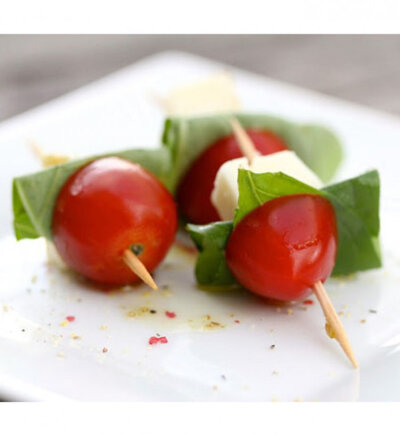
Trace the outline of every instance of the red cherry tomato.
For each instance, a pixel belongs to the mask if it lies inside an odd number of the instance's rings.
[[[247,289],[264,297],[280,300],[295,300],[309,295],[311,286],[318,281],[325,281],[334,267],[337,247],[337,229],[334,209],[328,200],[318,195],[298,194],[300,195],[283,196],[267,202],[250,213],[235,227],[229,239],[226,250],[226,256],[227,264],[238,281]]]
[[[244,156],[241,152],[234,135],[229,135],[219,140],[204,151],[195,161],[186,173],[179,185],[177,195],[178,205],[182,214],[190,222],[198,224],[206,224],[211,222],[220,220],[219,216],[210,199],[214,184],[214,180],[221,165],[229,160]],[[271,132],[267,131],[253,130],[246,130],[258,151],[263,155],[266,155],[288,149],[281,139]]]
[[[140,166],[119,158],[111,157],[97,160],[85,166],[70,177],[63,187],[58,197],[54,210],[52,227],[54,244],[63,260],[73,269],[85,276],[100,283],[118,285],[134,283],[140,280],[123,262],[123,252],[127,249],[131,248],[150,272],[161,262],[173,242],[177,228],[177,216],[176,207],[172,197],[166,189],[155,177]]]

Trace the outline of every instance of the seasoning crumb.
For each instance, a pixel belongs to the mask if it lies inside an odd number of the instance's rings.
[[[165,315],[169,318],[174,318],[176,317],[176,313],[174,312],[169,311],[165,311]]]
[[[304,305],[313,305],[314,303],[314,301],[310,299],[307,299],[302,302]]]
[[[102,350],[102,353],[108,353],[109,349],[108,351],[108,348],[104,347]]]
[[[282,309],[279,307],[277,307],[276,310],[277,313],[280,313]]]
[[[366,319],[362,319],[361,318],[360,323],[366,323]]]
[[[74,333],[72,333],[71,336],[72,339],[77,340],[81,340],[82,338]]]
[[[327,334],[329,338],[333,339],[336,338],[336,334],[334,330],[329,323],[326,323],[325,325],[325,329]]]
[[[210,321],[209,323],[205,324],[204,328],[210,329],[225,328],[225,326],[218,322],[214,321]]]
[[[207,321],[211,320],[211,316],[210,315],[206,315],[202,317],[204,318],[203,319]]]
[[[343,316],[345,314],[343,313],[345,312],[342,311],[338,312],[339,317],[340,316]]]
[[[276,346],[275,344],[272,344],[270,347],[271,350],[274,350]]]
[[[158,312],[156,310],[152,309],[148,312],[150,312],[150,314],[155,314]]]
[[[148,297],[152,295],[153,293],[153,291],[144,291],[142,294],[141,292],[141,296],[144,297]]]
[[[233,321],[238,324],[240,323],[240,320],[236,319]]]
[[[34,284],[37,282],[37,275],[33,275],[35,276],[32,276],[31,283]]]
[[[234,313],[230,313],[229,316],[230,318],[231,316],[231,318],[235,316],[235,314]]]
[[[65,358],[65,354],[61,352],[59,352],[58,354],[57,352],[57,357],[60,358]]]
[[[288,316],[289,315],[292,315],[293,314],[293,310],[290,308],[288,308],[286,312]]]
[[[272,370],[272,375],[276,375],[275,376],[279,374],[280,373],[276,370],[274,370],[273,372]]]
[[[69,323],[69,321],[65,320],[59,323],[61,324],[58,324],[62,327],[64,327],[68,325]]]
[[[373,314],[377,314],[377,311],[373,309],[369,309],[369,312]]]
[[[269,331],[270,333],[274,333],[274,329],[270,329]]]
[[[9,311],[9,307],[7,305],[3,305],[3,309],[2,307],[3,311],[4,312],[8,312]]]
[[[218,391],[218,386],[217,385],[213,385],[212,389],[214,390],[212,391]]]
[[[66,319],[68,322],[72,322],[75,321],[75,316],[67,316]]]
[[[108,329],[108,326],[104,325],[101,325],[100,328],[100,330],[104,331]]]
[[[161,337],[153,336],[151,337],[150,337],[148,342],[150,346],[151,345],[154,345],[159,343],[163,344],[167,344],[168,343],[168,339],[165,337]]]
[[[21,332],[25,332],[27,330],[23,329],[22,328]]]
[[[223,380],[226,381],[226,377],[223,373],[221,376],[222,381]]]
[[[78,303],[82,302],[82,300],[83,299],[79,298],[76,300]]]

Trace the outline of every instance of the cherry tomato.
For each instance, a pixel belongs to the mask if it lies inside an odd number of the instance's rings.
[[[177,217],[176,206],[170,193],[154,176],[139,165],[119,158],[110,157],[97,160],[85,166],[70,177],[62,188],[55,205],[52,226],[54,244],[62,259],[73,269],[94,281],[104,284],[118,285],[135,283],[140,280],[123,262],[123,252],[130,247],[150,272],[161,262],[173,242],[177,228]]]
[[[219,140],[205,150],[195,161],[186,173],[179,185],[177,195],[178,205],[182,214],[190,222],[198,224],[206,224],[215,221],[219,221],[220,218],[210,199],[214,184],[214,180],[221,165],[227,161],[233,159],[243,157],[234,135],[229,135]],[[249,136],[257,149],[262,155],[266,155],[288,149],[281,139],[271,132],[258,130],[246,130]]]
[[[328,200],[318,195],[300,194],[280,197],[265,203],[248,214],[234,229],[229,239],[226,250],[226,256],[227,264],[238,281],[247,289],[264,297],[280,300],[294,300],[308,296],[314,283],[327,280],[334,266],[337,248],[337,229],[334,209]]]

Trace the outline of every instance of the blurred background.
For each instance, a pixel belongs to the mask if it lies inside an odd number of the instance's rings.
[[[0,36],[0,121],[79,87],[152,54],[165,50],[182,50],[204,56],[271,77],[396,114],[400,114],[400,36],[365,35],[361,36],[275,35],[257,36],[225,35],[221,36],[205,35],[133,35],[129,36],[121,35],[73,35],[39,36],[18,35],[14,36]]]

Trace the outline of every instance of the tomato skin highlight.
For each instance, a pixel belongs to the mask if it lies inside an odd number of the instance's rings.
[[[123,261],[123,252],[132,246],[143,247],[143,251],[138,257],[150,272],[155,269],[165,256],[174,240],[177,227],[177,215],[176,206],[170,193],[154,176],[139,165],[116,157],[100,159],[86,165],[70,177],[61,189],[54,208],[52,225],[54,245],[64,262],[73,269],[92,280],[102,284],[115,285],[132,284],[140,280]]]
[[[318,195],[300,194],[280,197],[265,203],[248,214],[234,229],[228,241],[226,252],[227,264],[238,281],[247,289],[266,298],[288,301],[300,299],[308,296],[311,292],[311,287],[318,281],[324,282],[330,275],[335,263],[337,247],[337,229],[334,209],[328,200]]]
[[[214,185],[214,180],[221,165],[227,161],[237,158],[243,157],[237,142],[235,136],[232,134],[219,140],[205,150],[194,162],[184,176],[178,188],[177,196],[177,200],[180,211],[188,221],[197,224],[205,224],[220,220],[218,213],[212,203],[210,198]],[[257,149],[262,155],[266,155],[288,149],[284,142],[277,136],[270,131],[252,130],[245,130]]]

